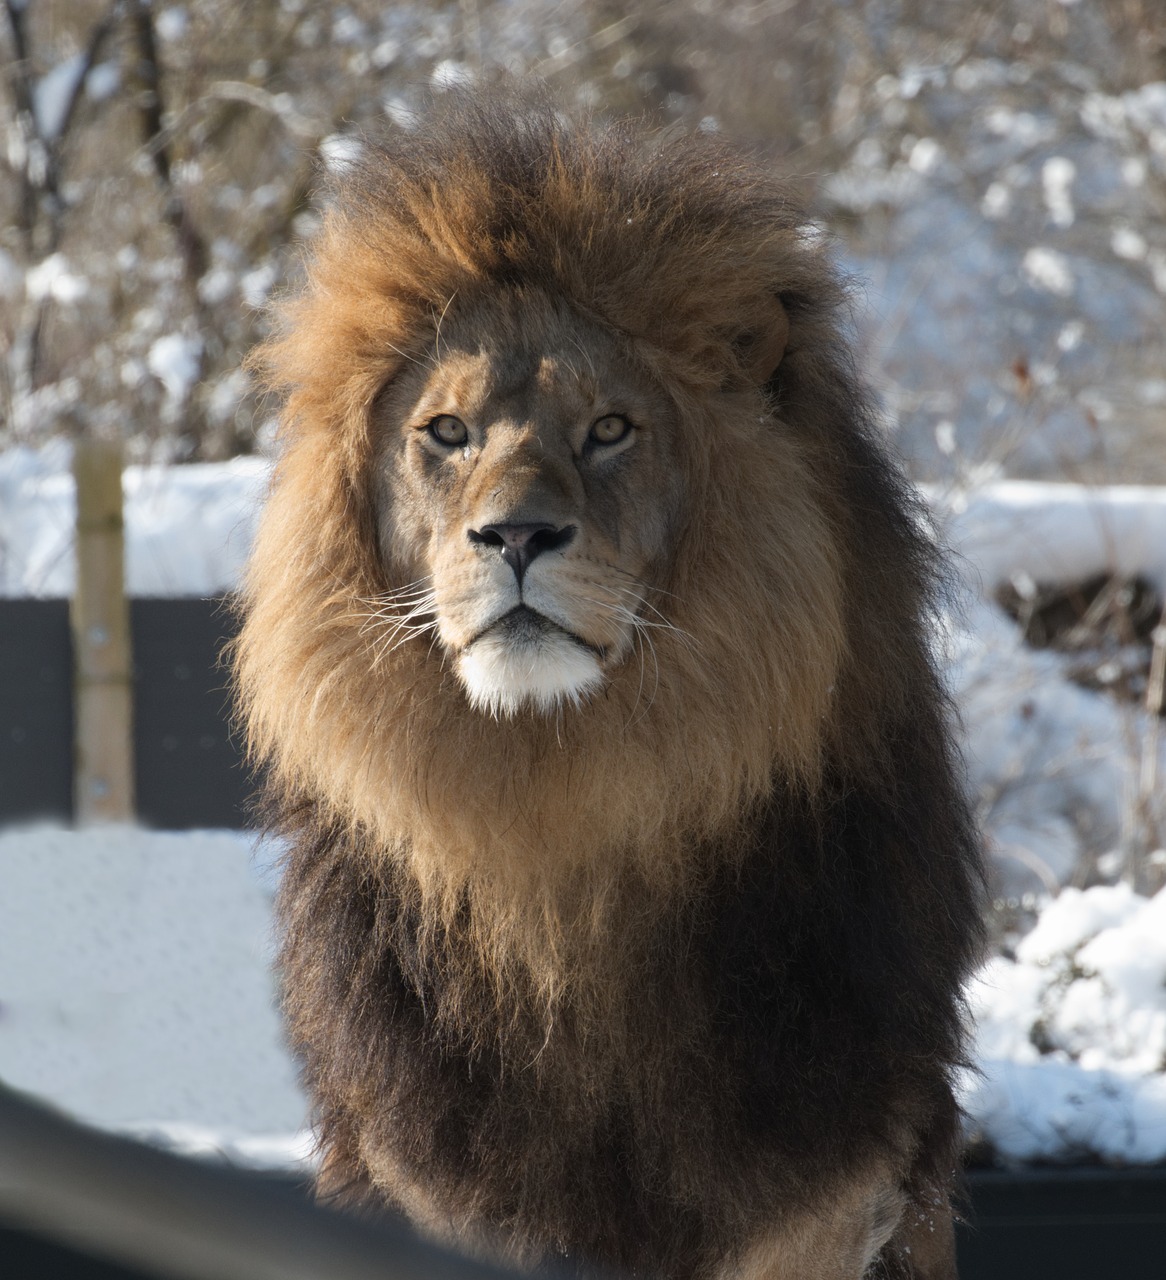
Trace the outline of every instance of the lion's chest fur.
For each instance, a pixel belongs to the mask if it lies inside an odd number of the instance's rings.
[[[334,1133],[360,1123],[359,1160],[381,1193],[433,1229],[505,1249],[516,1241],[526,1261],[565,1250],[605,1265],[682,1275],[772,1222],[775,1205],[802,1206],[840,1164],[895,1146],[897,1126],[920,1119],[903,1109],[931,1105],[937,1034],[943,1040],[943,996],[921,1017],[900,999],[913,982],[918,996],[924,962],[910,944],[901,887],[877,877],[871,853],[900,825],[891,813],[852,794],[825,824],[788,810],[760,818],[740,850],[662,908],[628,888],[609,916],[611,968],[586,995],[568,989],[549,1005],[519,984],[501,990],[482,977],[458,921],[436,938],[420,914],[416,893],[398,871],[371,872],[361,853],[325,831],[301,845],[289,870],[281,907],[289,929],[283,959],[293,1030]]]

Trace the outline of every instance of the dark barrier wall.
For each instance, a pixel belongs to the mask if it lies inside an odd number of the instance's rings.
[[[248,799],[254,789],[230,730],[228,679],[218,660],[224,645],[234,633],[235,621],[221,599],[131,599],[131,628],[134,659],[135,783],[139,821],[156,828],[235,827],[245,825]],[[0,599],[0,824],[41,819],[67,820],[72,815],[72,663],[67,601]]]
[[[146,825],[159,828],[237,827],[245,824],[248,800],[255,789],[242,761],[241,749],[230,732],[229,677],[221,662],[222,648],[236,632],[235,620],[222,600],[170,599],[132,599],[131,622],[134,663],[136,790],[139,819]]]
[[[971,1203],[967,1222],[959,1231],[960,1280],[1159,1280],[1166,1275],[1166,1167],[1117,1169],[1048,1167],[1009,1171],[974,1171],[967,1177]]]
[[[47,817],[64,818],[71,814],[73,714],[72,707],[72,663],[67,602],[56,600],[0,599],[0,823]]]
[[[1162,1280],[1166,1255],[1166,1170],[1047,1170],[977,1173],[970,1178],[968,1213],[971,1220],[958,1231],[960,1280]],[[0,1256],[17,1277],[41,1280],[167,1280],[160,1272],[136,1270],[22,1226],[8,1225],[0,1210]],[[280,1194],[294,1202],[305,1193],[289,1181],[252,1175],[250,1181],[271,1195]],[[393,1275],[391,1249],[386,1247],[384,1275]]]

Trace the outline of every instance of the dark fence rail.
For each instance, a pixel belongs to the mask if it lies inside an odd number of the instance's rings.
[[[0,1275],[13,1280],[40,1280],[54,1271],[65,1280],[155,1278],[159,1280],[437,1280],[507,1280],[506,1273],[433,1247],[392,1224],[358,1220],[324,1208],[260,1175],[185,1159],[77,1124],[15,1092],[0,1087]]]
[[[228,678],[219,661],[224,644],[235,634],[235,619],[221,599],[134,598],[130,603],[133,661],[135,788],[139,821],[159,829],[244,826],[253,785],[231,732]],[[73,747],[72,656],[66,600],[0,599],[0,824],[45,819],[69,820],[73,815]]]

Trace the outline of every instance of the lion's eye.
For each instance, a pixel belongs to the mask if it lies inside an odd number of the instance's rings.
[[[440,415],[429,422],[428,429],[433,438],[440,443],[447,446],[459,446],[465,444],[468,439],[468,432],[464,422],[450,415]]]
[[[608,415],[597,420],[590,429],[589,440],[594,443],[602,445],[610,445],[620,442],[629,434],[632,429],[631,423],[625,418],[619,415]]]

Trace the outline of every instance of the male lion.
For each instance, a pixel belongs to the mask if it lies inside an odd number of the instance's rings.
[[[245,588],[236,677],[254,756],[267,763],[272,811],[291,844],[280,901],[286,1012],[317,1112],[324,1193],[401,1212],[424,1231],[490,1257],[681,1280],[955,1275],[948,1191],[958,1139],[950,1076],[962,1053],[960,986],[978,946],[976,842],[958,784],[926,628],[936,559],[907,488],[884,457],[839,324],[843,292],[823,246],[782,187],[713,138],[656,137],[571,124],[543,105],[471,98],[365,152],[340,178],[300,292],[257,361],[284,398],[283,449]]]

